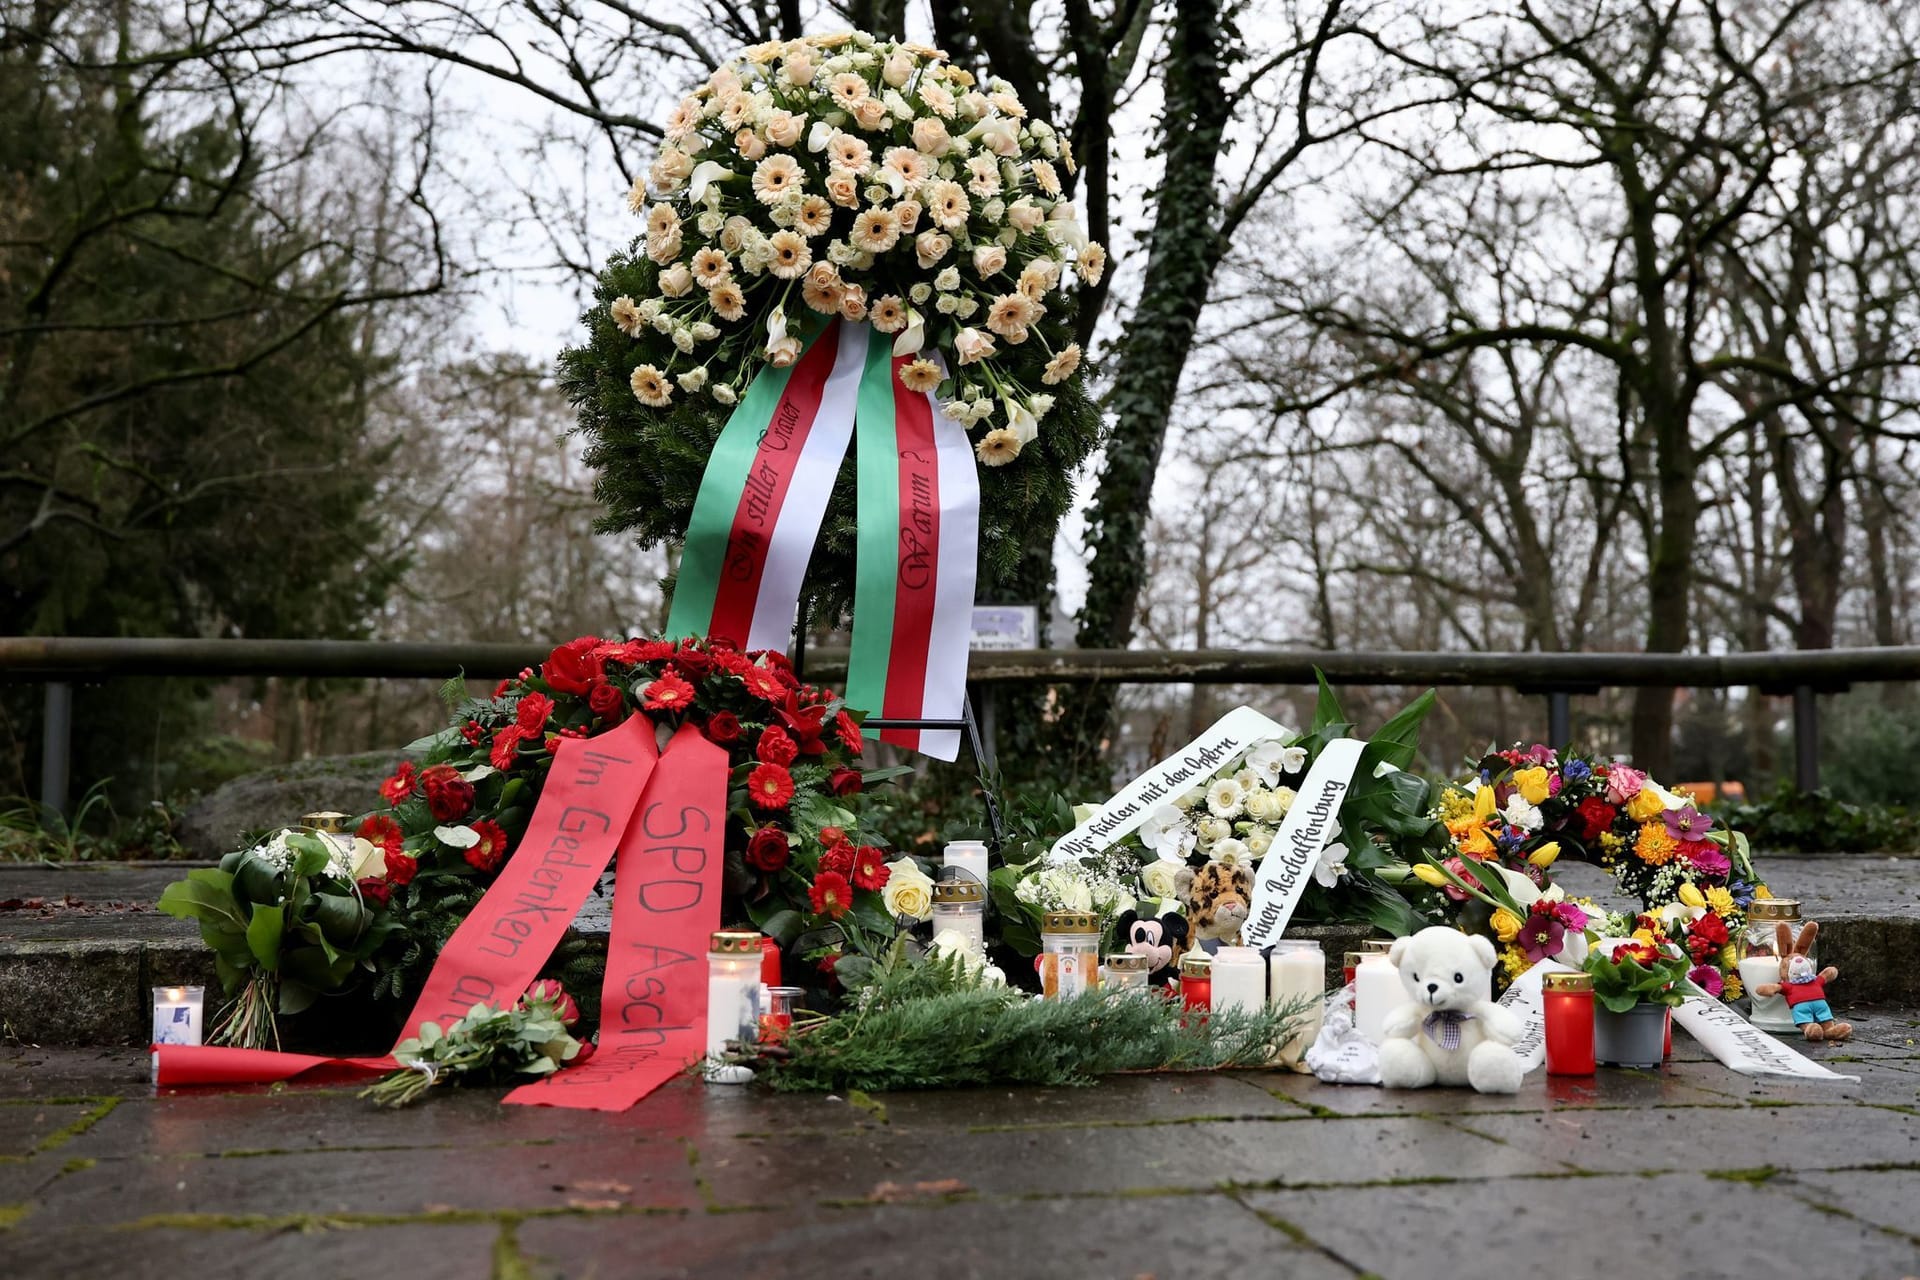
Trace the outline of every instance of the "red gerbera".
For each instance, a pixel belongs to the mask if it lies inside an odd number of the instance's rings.
[[[764,809],[785,809],[794,795],[794,785],[792,777],[786,769],[773,764],[762,764],[753,770],[748,779],[748,788],[751,801],[756,807]]]
[[[389,883],[396,887],[404,886],[411,882],[417,872],[417,860],[409,855],[397,852],[389,852],[385,858],[386,876]]]
[[[479,842],[463,851],[465,860],[477,870],[487,873],[496,872],[507,856],[508,837],[503,828],[491,820],[480,820],[471,824],[471,828],[480,838]]]
[[[852,873],[852,882],[859,889],[877,891],[883,889],[890,879],[890,870],[885,866],[882,852],[873,846],[861,846],[856,850]]]
[[[402,761],[396,767],[394,773],[381,783],[379,787],[380,794],[391,806],[397,806],[412,797],[416,790],[416,768],[412,762]]]
[[[516,706],[516,725],[527,733],[537,733],[543,730],[555,707],[554,700],[543,694],[535,692],[524,695]]]
[[[489,758],[490,763],[495,769],[504,771],[510,769],[515,762],[520,744],[528,735],[517,724],[501,729],[495,736]]]
[[[355,833],[381,848],[388,859],[402,852],[404,847],[404,831],[399,822],[387,814],[375,814],[364,820]]]
[[[799,754],[797,746],[789,735],[779,726],[769,726],[762,734],[756,746],[756,758],[763,763],[785,767],[791,765]]]
[[[669,671],[647,686],[643,694],[646,709],[658,711],[680,711],[691,705],[694,694],[693,687],[687,681]]]
[[[828,872],[820,874],[809,889],[810,904],[815,912],[837,920],[850,910],[852,902],[852,887],[843,875]]]
[[[752,666],[741,672],[741,679],[749,691],[764,700],[777,705],[785,705],[788,695],[788,690],[778,677],[763,667]]]

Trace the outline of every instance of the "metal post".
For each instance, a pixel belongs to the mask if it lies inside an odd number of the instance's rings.
[[[974,690],[978,697],[978,714],[977,719],[978,733],[981,740],[979,746],[979,763],[987,774],[997,773],[996,724],[997,720],[996,694],[994,685],[983,685]]]
[[[1795,787],[1803,793],[1819,789],[1819,738],[1820,732],[1818,695],[1811,685],[1797,685],[1793,691],[1793,712],[1795,751]]]
[[[1547,744],[1556,750],[1565,750],[1571,743],[1571,717],[1570,694],[1562,689],[1548,692],[1548,733]]]
[[[49,821],[66,813],[69,787],[72,708],[72,685],[62,681],[50,681],[44,686],[41,797],[42,816]]]

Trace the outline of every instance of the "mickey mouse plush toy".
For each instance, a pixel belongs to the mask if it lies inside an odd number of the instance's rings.
[[[1138,915],[1130,908],[1120,915],[1116,924],[1115,936],[1122,951],[1148,958],[1152,967],[1149,980],[1152,986],[1166,986],[1172,978],[1189,937],[1188,923],[1180,913],[1170,911],[1158,917]]]

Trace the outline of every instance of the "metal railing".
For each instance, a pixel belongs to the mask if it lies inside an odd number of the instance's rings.
[[[1507,687],[1546,699],[1548,742],[1565,743],[1571,736],[1571,697],[1619,687],[1709,688],[1746,687],[1793,698],[1796,784],[1807,791],[1819,785],[1819,695],[1866,683],[1920,680],[1920,646],[1710,654],[1409,652],[1326,652],[1259,650],[1015,650],[975,652],[968,677],[987,696],[998,685],[1038,681],[1048,683],[1304,685],[1313,683],[1317,669],[1333,684]],[[462,672],[479,680],[511,675],[544,659],[549,645],[303,640],[238,640],[63,637],[0,637],[0,679],[45,684],[41,801],[55,812],[66,807],[73,684],[128,677],[446,678]],[[836,683],[846,674],[846,649],[808,649],[805,668],[809,678]],[[983,728],[992,754],[991,713],[983,713]]]

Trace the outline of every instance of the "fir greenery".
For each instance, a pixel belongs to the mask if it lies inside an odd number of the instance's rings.
[[[959,959],[909,962],[896,950],[874,973],[844,1014],[797,1026],[788,1044],[764,1053],[757,1064],[765,1081],[778,1091],[892,1091],[992,1085],[1081,1086],[1120,1072],[1220,1070],[1263,1067],[1304,1022],[1307,1001],[1256,1014],[1220,1011],[1198,1017],[1154,992],[1137,996],[1098,992],[1047,1002],[1002,987],[974,986]]]

